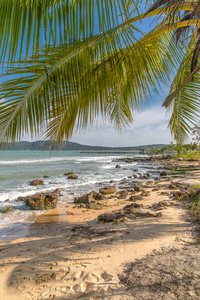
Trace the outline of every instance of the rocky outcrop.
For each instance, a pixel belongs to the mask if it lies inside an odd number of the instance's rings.
[[[30,185],[35,186],[40,185],[44,185],[44,184],[43,180],[39,180],[38,179],[34,180],[30,182],[29,181]]]
[[[7,206],[6,206],[0,209],[0,213],[8,213],[14,210],[14,206],[9,205]]]
[[[106,194],[112,194],[116,192],[116,188],[113,186],[105,186],[107,187],[101,188],[99,189],[99,193],[104,194],[108,195]]]
[[[93,191],[91,193],[87,194],[85,194],[79,197],[75,197],[74,202],[75,204],[82,203],[86,203],[84,204],[88,203],[101,200],[104,200],[105,197],[103,197],[105,196],[97,192]]]
[[[57,188],[54,192],[40,193],[32,195],[27,197],[27,202],[31,209],[34,210],[46,210],[56,208],[58,200],[59,200],[60,192],[59,188],[58,190]]]
[[[167,172],[165,171],[161,171],[160,174],[160,176],[167,176]]]
[[[122,167],[118,164],[114,167],[116,168],[120,168]]]
[[[121,222],[125,221],[126,217],[126,215],[120,212],[115,212],[117,213],[110,212],[112,213],[105,213],[98,216],[98,221],[103,222]]]
[[[78,176],[74,174],[71,174],[70,176],[69,174],[67,178],[70,179],[74,179],[72,180],[77,179],[78,179]]]

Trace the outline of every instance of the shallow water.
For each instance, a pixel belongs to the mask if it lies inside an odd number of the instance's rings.
[[[67,204],[71,202],[75,196],[97,189],[104,184],[108,184],[111,180],[118,181],[133,174],[133,168],[140,167],[140,172],[145,171],[145,167],[136,163],[128,164],[124,162],[120,162],[121,168],[114,168],[118,164],[117,159],[124,157],[128,157],[135,156],[130,154],[124,155],[109,154],[81,153],[78,151],[64,151],[60,152],[56,151],[50,155],[48,151],[2,151],[0,154],[0,207],[8,205],[14,205],[17,209],[13,212],[6,214],[0,214],[0,237],[21,227],[21,222],[25,221],[29,218],[34,219],[40,212],[33,212],[29,210],[28,206],[14,202],[20,196],[25,196],[34,194],[38,192],[52,191],[57,188],[61,189],[62,196],[60,202]],[[78,176],[78,180],[70,180],[62,174],[73,171]],[[41,179],[45,182],[43,186],[32,186],[28,183],[34,179]],[[50,178],[43,178],[46,174]]]

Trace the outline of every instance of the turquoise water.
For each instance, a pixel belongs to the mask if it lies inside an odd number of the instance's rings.
[[[15,202],[19,196],[24,196],[31,195],[38,192],[52,191],[57,188],[61,189],[62,196],[60,202],[68,204],[73,201],[74,197],[93,190],[98,190],[102,186],[113,180],[117,182],[122,179],[132,175],[133,173],[134,164],[128,164],[124,162],[120,162],[121,168],[115,168],[118,158],[126,157],[130,157],[135,154],[111,154],[81,153],[78,151],[64,151],[60,152],[56,151],[51,154],[47,151],[2,151],[0,154],[0,206],[13,205],[18,205],[14,212],[5,215],[0,213],[0,229],[4,229],[25,221],[33,213],[26,207]],[[41,179],[45,182],[43,186],[32,186],[28,183],[34,179]],[[72,172],[79,176],[77,180],[69,180],[63,173]],[[38,212],[33,214],[35,216],[42,212]],[[50,177],[43,178],[45,175]]]

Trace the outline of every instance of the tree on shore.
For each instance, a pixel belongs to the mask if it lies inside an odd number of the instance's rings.
[[[0,140],[6,142],[18,140],[24,133],[41,134],[46,138],[59,141],[69,138],[75,130],[86,127],[93,122],[100,114],[111,121],[119,129],[126,127],[133,121],[133,111],[140,108],[143,102],[150,94],[159,92],[162,84],[168,85],[174,75],[169,94],[163,104],[171,113],[169,126],[178,146],[182,144],[198,119],[200,106],[199,102],[200,68],[198,62],[200,47],[200,6],[199,1],[171,0],[156,0],[151,6],[149,0],[121,0],[117,1],[107,0],[75,0],[71,1],[61,0],[0,0],[0,49],[0,60],[2,64],[2,82],[0,86]],[[140,30],[139,24],[149,17],[155,26],[145,34]]]

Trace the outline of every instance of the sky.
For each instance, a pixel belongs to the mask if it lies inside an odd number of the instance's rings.
[[[165,99],[164,95],[157,97],[157,101],[149,101],[149,105],[147,105],[140,111],[133,114],[134,122],[128,128],[124,130],[120,133],[116,131],[116,130],[112,124],[105,123],[99,118],[97,125],[88,127],[86,130],[75,133],[70,140],[71,141],[87,145],[119,147],[136,146],[154,144],[170,144],[173,140],[168,126],[170,115],[166,113],[166,109],[162,107],[162,103],[161,99]]]

